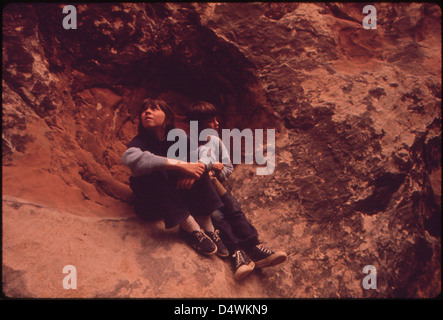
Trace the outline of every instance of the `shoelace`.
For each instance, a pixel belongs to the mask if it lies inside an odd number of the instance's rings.
[[[203,231],[201,230],[196,233],[196,238],[200,243],[203,242],[203,241],[206,237]]]
[[[267,249],[262,246],[264,245],[257,245],[256,248],[262,252],[266,253],[267,254],[273,254],[273,252],[272,251]]]
[[[213,240],[218,242],[219,241],[221,240],[219,234],[219,230],[215,230],[213,233]]]
[[[235,255],[235,259],[236,265],[237,267],[244,263],[246,263],[246,260],[244,256],[242,251],[238,250],[239,251],[236,251]]]

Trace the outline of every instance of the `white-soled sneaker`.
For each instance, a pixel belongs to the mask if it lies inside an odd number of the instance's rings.
[[[255,266],[254,262],[251,260],[243,250],[237,250],[232,256],[235,266],[235,272],[234,276],[236,280],[240,280],[244,278],[248,275],[254,270]]]
[[[187,242],[197,251],[205,255],[211,255],[217,252],[217,247],[213,241],[207,236],[203,230],[188,232],[180,228],[180,232],[184,237]]]
[[[285,252],[281,251],[274,252],[270,250],[265,248],[263,245],[259,244],[252,249],[249,255],[257,268],[269,267],[277,265],[282,263],[287,260],[287,255]]]

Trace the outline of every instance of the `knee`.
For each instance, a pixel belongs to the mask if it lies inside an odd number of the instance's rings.
[[[212,220],[216,223],[219,223],[224,220],[224,216],[222,212],[219,210],[215,210],[211,215]]]

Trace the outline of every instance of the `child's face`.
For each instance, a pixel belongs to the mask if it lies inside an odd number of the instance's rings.
[[[144,128],[153,128],[162,127],[165,121],[165,114],[161,108],[155,105],[156,106],[153,106],[149,107],[142,112],[141,117],[142,124]]]
[[[219,124],[216,117],[212,117],[204,122],[204,126],[211,129],[218,130],[219,128]]]

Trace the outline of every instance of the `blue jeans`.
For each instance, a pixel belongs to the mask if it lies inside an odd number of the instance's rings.
[[[220,230],[220,236],[223,242],[231,254],[238,249],[248,250],[259,243],[257,230],[255,228],[247,219],[241,208],[241,206],[237,199],[228,191],[220,198],[223,203],[223,207],[212,213],[212,219],[214,227]]]

